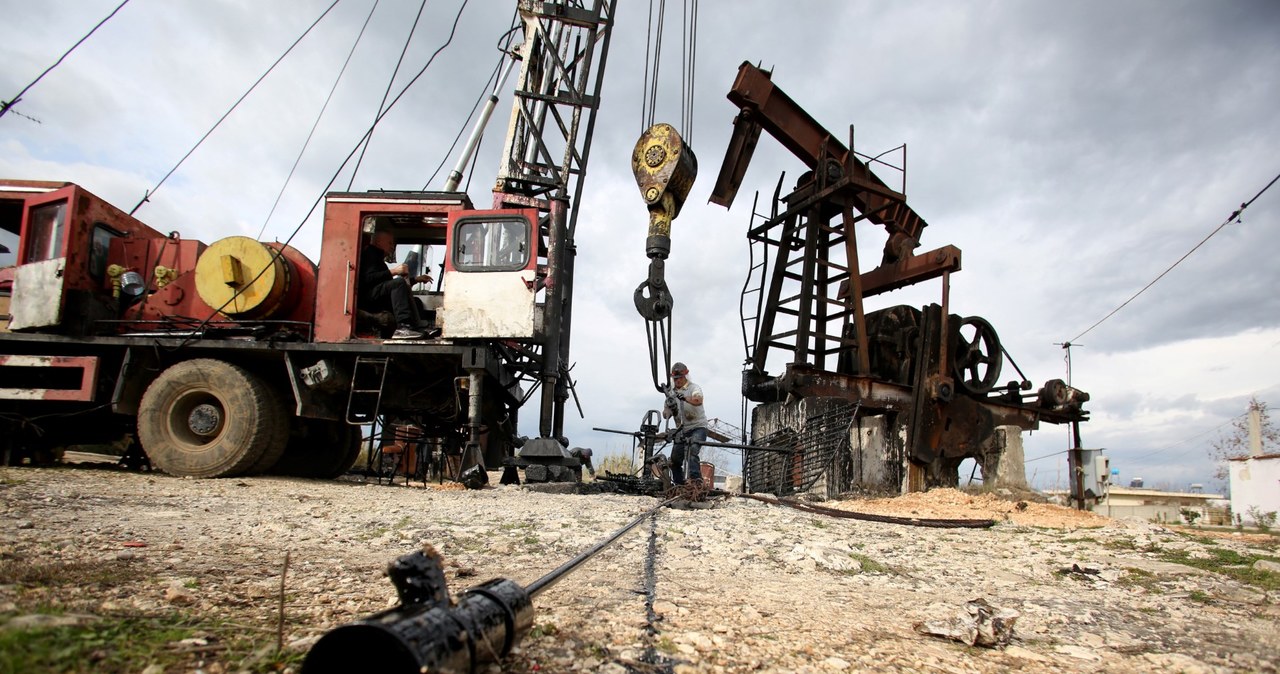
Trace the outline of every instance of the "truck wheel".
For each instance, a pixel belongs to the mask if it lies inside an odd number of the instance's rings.
[[[278,398],[262,380],[240,367],[215,359],[195,359],[176,364],[162,372],[143,394],[138,411],[138,434],[141,445],[157,468],[171,475],[207,478],[233,476],[246,472],[269,452],[277,451],[287,440],[287,420]]]
[[[362,426],[356,426],[348,424],[344,421],[328,422],[329,426],[323,432],[323,436],[330,443],[323,460],[318,462],[316,466],[320,469],[317,477],[325,479],[335,479],[345,474],[355,463],[360,453],[362,442]]]
[[[281,420],[278,426],[279,437],[267,445],[262,455],[244,474],[253,475],[268,473],[280,460],[287,449],[289,438],[289,421],[292,417],[291,412],[280,393],[275,387],[266,386],[266,392],[271,399],[270,403],[273,410],[271,417]]]
[[[341,420],[331,420],[308,418],[297,418],[284,455],[270,472],[277,474],[308,478],[333,479],[346,473],[356,461],[361,447],[361,427],[350,425]]]

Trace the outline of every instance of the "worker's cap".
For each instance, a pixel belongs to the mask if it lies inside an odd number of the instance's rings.
[[[681,362],[676,362],[672,367],[671,372],[672,376],[677,376],[686,375],[689,371],[686,365]]]

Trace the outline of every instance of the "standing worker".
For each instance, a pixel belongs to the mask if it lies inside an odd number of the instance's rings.
[[[672,482],[680,486],[686,482],[686,475],[690,481],[701,483],[700,453],[701,443],[707,439],[707,419],[703,405],[703,391],[699,386],[688,379],[688,369],[685,364],[678,362],[672,366],[671,375],[675,385],[665,385],[666,402],[663,411],[663,418],[675,418],[677,429],[673,437],[672,464]]]

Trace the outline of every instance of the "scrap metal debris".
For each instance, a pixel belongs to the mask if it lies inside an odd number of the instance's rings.
[[[992,606],[985,599],[979,598],[967,602],[963,609],[953,618],[948,620],[928,620],[916,623],[913,629],[922,634],[955,640],[971,646],[994,647],[1007,646],[1013,637],[1014,626],[1019,614],[1016,610]]]

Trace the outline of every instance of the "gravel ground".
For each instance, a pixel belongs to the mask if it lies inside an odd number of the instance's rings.
[[[990,529],[932,529],[833,518],[732,498],[707,509],[667,509],[538,597],[534,629],[502,667],[506,671],[838,672],[843,671],[1047,672],[1106,671],[1147,672],[1276,671],[1280,593],[1275,576],[1246,566],[1219,568],[1195,561],[1277,559],[1277,541],[1269,536],[1203,536],[1136,521],[1117,521],[1046,505],[941,490],[898,500],[828,502],[842,509],[921,517],[991,517],[999,523]],[[494,576],[529,583],[657,503],[648,497],[543,493],[516,486],[476,491],[271,478],[195,480],[109,470],[0,468],[0,560],[12,571],[34,565],[128,569],[105,582],[64,584],[50,590],[0,576],[0,623],[32,613],[34,605],[97,618],[191,612],[275,638],[282,565],[288,552],[284,633],[287,648],[303,652],[327,629],[394,604],[394,592],[383,572],[389,560],[429,543],[443,554],[454,593]],[[953,618],[976,598],[1018,613],[1011,643],[1001,649],[976,647],[916,632],[917,622]],[[185,664],[166,671],[268,671],[244,655],[195,643]],[[654,616],[646,610],[646,559],[653,544]],[[143,659],[131,671],[157,674],[165,669]]]

